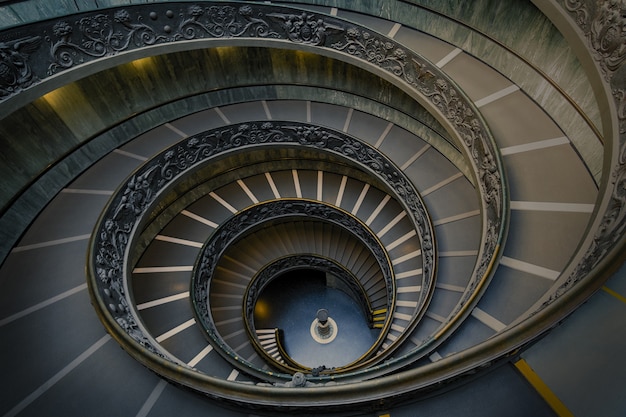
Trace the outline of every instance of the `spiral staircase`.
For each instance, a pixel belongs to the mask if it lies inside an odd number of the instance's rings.
[[[47,3],[30,1],[0,1],[0,134],[2,169],[0,233],[0,339],[5,383],[0,400],[1,415],[320,415],[407,416],[419,415],[620,416],[626,411],[621,388],[626,382],[626,277],[624,271],[624,109],[625,6],[615,2],[484,0],[469,3],[410,1],[157,2],[137,5],[108,1]],[[317,315],[318,309],[328,309],[331,328]]]

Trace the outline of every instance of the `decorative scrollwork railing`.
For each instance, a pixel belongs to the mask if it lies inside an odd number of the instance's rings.
[[[274,279],[286,272],[303,268],[317,270],[334,276],[339,279],[346,291],[357,303],[362,309],[363,315],[369,319],[372,313],[372,303],[367,292],[357,276],[345,266],[335,260],[316,255],[306,254],[293,254],[276,259],[265,266],[252,278],[247,287],[244,296],[244,320],[252,338],[256,333],[254,314],[256,302],[266,286]],[[390,305],[385,305],[388,310]]]
[[[91,255],[89,264],[91,289],[102,318],[113,332],[121,332],[145,349],[162,357],[169,357],[143,327],[133,307],[128,288],[128,254],[144,217],[151,212],[153,205],[181,178],[213,159],[235,152],[241,152],[253,146],[299,146],[330,153],[347,161],[374,176],[387,185],[389,189],[406,208],[422,243],[422,263],[431,267],[424,267],[423,280],[424,293],[430,294],[429,288],[433,285],[435,248],[427,243],[434,242],[432,226],[424,205],[416,190],[400,170],[389,160],[375,149],[349,136],[323,128],[295,122],[263,122],[258,125],[254,123],[233,125],[193,136],[164,151],[137,170],[112,198],[99,221],[91,243]],[[427,296],[421,294],[420,306],[426,304]]]
[[[392,80],[401,82],[422,96],[450,125],[472,161],[479,180],[483,202],[485,236],[478,265],[474,273],[477,278],[489,275],[489,265],[493,264],[494,252],[504,238],[507,199],[503,172],[494,143],[487,127],[472,103],[437,66],[386,37],[338,18],[271,5],[208,2],[200,4],[153,4],[148,7],[138,6],[75,15],[61,20],[33,24],[28,31],[34,34],[25,38],[19,28],[8,31],[6,39],[14,39],[0,44],[0,48],[10,49],[12,53],[0,57],[8,75],[0,79],[0,100],[9,98],[53,75],[96,60],[148,47],[192,40],[237,39],[259,39],[287,41],[310,48],[320,48],[319,52],[329,51],[363,61],[384,71]],[[426,261],[423,266],[427,276],[434,264]],[[427,233],[423,233],[425,247],[432,244]],[[50,48],[43,48],[44,40]]]
[[[161,15],[178,22],[158,29],[169,35],[156,41],[164,43],[177,42],[184,38],[172,36],[181,25],[201,21],[205,27],[211,19],[219,19],[217,26],[249,28],[267,25],[269,30],[240,33],[230,29],[230,37],[249,38],[260,36],[301,45],[321,53],[363,62],[378,69],[386,77],[412,91],[446,123],[462,145],[475,172],[480,191],[483,233],[477,261],[469,285],[456,309],[457,319],[467,315],[493,273],[492,267],[498,256],[506,229],[507,196],[503,171],[493,140],[486,125],[469,99],[433,64],[385,37],[335,18],[307,12],[294,14],[291,9],[265,5],[203,5],[194,12],[180,8],[178,13],[166,13],[175,6],[157,5],[163,13],[155,12],[155,24],[141,19],[146,8],[128,8],[131,20],[109,18],[109,25],[120,25],[121,34],[129,34],[128,25],[141,23],[154,27],[162,24]],[[227,152],[245,144],[289,143],[329,150],[363,165],[372,173],[387,183],[392,191],[405,206],[421,235],[423,255],[424,289],[432,288],[435,271],[434,255],[435,251],[432,229],[418,195],[404,176],[372,148],[356,141],[351,142],[341,135],[317,128],[294,125],[290,136],[285,133],[290,127],[284,126],[277,130],[272,124],[260,127],[240,125],[240,131],[234,132],[231,127],[210,137],[195,136],[174,150],[170,150],[136,173],[113,199],[97,229],[92,247],[94,255],[90,262],[95,284],[94,294],[108,327],[118,332],[121,327],[129,337],[151,352],[164,355],[143,329],[128,305],[125,285],[127,250],[141,218],[172,180],[188,169],[223,151]],[[224,34],[214,34],[199,30],[189,32],[197,40],[223,38]],[[70,36],[67,29],[52,36],[51,28],[47,26],[49,41],[54,44]],[[453,330],[454,324],[451,320],[437,337],[440,342]],[[95,58],[80,51],[74,51],[83,63]],[[56,71],[68,70],[78,63],[73,61],[68,66],[46,68]],[[128,51],[148,45],[128,43]],[[45,62],[63,64],[63,59],[52,62],[49,57]],[[78,18],[69,27],[79,27]],[[105,53],[102,57],[120,53],[116,51]],[[310,35],[312,29],[318,34]],[[98,33],[109,33],[104,29]]]
[[[597,215],[602,221],[591,246],[581,263],[580,267],[547,304],[550,304],[571,288],[580,280],[586,277],[615,250],[623,247],[624,213],[625,200],[622,195],[625,160],[622,153],[612,161],[613,165],[606,170],[612,175],[606,175],[608,186],[609,205]],[[2,93],[4,99],[10,98],[21,91],[31,87],[47,77],[44,73],[37,72],[31,57],[41,49],[37,45],[43,39],[38,35],[26,35],[23,39],[16,35],[3,43],[2,48],[9,48],[21,56],[13,60],[21,65],[11,67],[11,62],[2,62],[3,70],[10,74],[4,81]],[[115,279],[115,267],[111,270],[103,270],[97,278],[112,285],[103,289],[98,295],[98,302],[113,312],[125,311],[128,307],[124,303],[123,298],[117,297],[116,292],[124,290]],[[116,248],[114,252],[102,254],[111,257],[107,262],[123,262],[123,257],[118,256],[117,249],[123,249],[130,231],[126,226],[133,227],[133,223],[129,222],[119,228],[114,224],[98,230],[109,238]],[[613,98],[619,110],[618,120],[621,125],[624,121],[624,86],[623,77],[613,77],[612,73],[607,76],[607,81],[613,90]],[[502,203],[506,201],[504,188],[494,195],[500,205],[488,203],[492,208],[501,209],[492,220],[491,226],[487,228],[488,233],[496,232],[498,243],[502,238],[504,218],[500,215],[504,210]],[[362,393],[370,398],[380,398],[375,395],[384,395],[388,392],[384,390],[383,384],[372,383],[359,387]],[[133,324],[124,323],[124,315],[116,315],[116,323],[129,334],[135,335],[138,330]],[[483,157],[493,156],[490,151],[473,158],[477,166],[482,166],[481,161]],[[589,1],[579,1],[579,7],[594,9],[593,4],[602,4]],[[623,131],[619,133],[617,148],[622,150],[625,136]],[[490,176],[489,181],[495,180],[500,188],[505,180],[500,176]],[[402,382],[408,383],[409,378],[418,377],[417,372],[413,372],[402,377]],[[291,398],[286,391],[280,393],[280,399]],[[476,361],[485,360],[485,356],[474,355]],[[143,346],[142,339],[134,336],[132,338]],[[488,190],[491,186],[481,185],[481,189]],[[584,23],[588,16],[577,19]],[[145,197],[137,196],[133,197],[141,201]],[[590,49],[595,46],[590,41]],[[334,395],[342,395],[337,390]],[[264,395],[260,391],[253,394]],[[495,356],[492,350],[488,355]],[[602,48],[596,47],[600,53]],[[148,175],[140,179],[148,179]],[[150,200],[152,196],[144,196]],[[483,123],[479,130],[485,127]],[[575,2],[567,1],[570,5]],[[619,61],[619,68],[623,67]],[[325,397],[320,394],[319,398]]]
[[[280,45],[286,44],[351,61],[363,63],[379,72],[383,76],[411,91],[447,124],[466,153],[475,173],[481,196],[483,231],[481,246],[468,290],[460,300],[454,317],[467,315],[476,301],[476,294],[487,286],[505,236],[508,199],[503,171],[494,142],[485,123],[474,105],[464,94],[437,66],[389,38],[335,17],[266,4],[208,3],[197,4],[180,3],[130,7],[76,15],[60,20],[33,24],[29,29],[33,35],[25,38],[18,28],[8,32],[6,39],[13,39],[12,54],[20,56],[4,63],[10,76],[1,80],[2,97],[6,100],[52,76],[90,62],[144,48],[190,41],[226,40],[234,44],[244,44],[248,40],[264,39],[269,44],[275,41]],[[434,244],[425,224],[418,221],[424,249],[428,251]],[[423,266],[426,279],[434,276],[434,262],[425,256]],[[454,328],[454,321],[443,324],[438,340],[442,340]],[[410,206],[413,193],[407,193],[402,199]],[[9,66],[10,62],[20,62],[19,66]],[[50,48],[41,47],[46,42]],[[192,47],[185,44],[181,48]]]
[[[250,372],[267,379],[282,377],[274,372],[260,369],[244,359],[225,341],[215,325],[211,309],[211,280],[225,250],[234,243],[268,222],[294,220],[298,218],[329,223],[350,232],[367,248],[378,264],[385,284],[387,309],[393,310],[395,303],[395,282],[391,263],[382,244],[361,221],[343,210],[319,202],[302,199],[280,199],[256,205],[235,215],[221,225],[203,246],[193,273],[190,291],[196,317],[212,344],[217,347],[224,358],[237,365],[242,365]],[[261,289],[253,280],[242,297],[242,302],[249,335],[254,336],[252,329],[254,305]],[[391,321],[391,315],[386,320],[385,328],[381,330],[379,337],[368,352],[370,354],[381,345]],[[284,375],[284,379],[291,379],[293,373],[303,369],[288,369],[291,373]],[[310,257],[304,256],[299,262],[303,265]],[[266,279],[262,279],[258,284],[267,284]],[[274,266],[282,266],[275,262]],[[334,266],[326,264],[326,268]]]

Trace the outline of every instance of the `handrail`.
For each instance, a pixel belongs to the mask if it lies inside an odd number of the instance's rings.
[[[371,300],[357,277],[348,269],[335,260],[323,257],[316,254],[291,254],[272,261],[260,269],[250,281],[247,286],[243,299],[244,310],[242,314],[244,319],[244,325],[250,339],[259,352],[265,353],[257,336],[257,331],[254,321],[254,313],[257,301],[266,286],[279,275],[292,270],[303,268],[319,270],[333,274],[347,286],[356,299],[357,303],[364,311],[365,317],[371,310]],[[292,373],[296,368],[292,365],[290,369],[283,369]],[[311,371],[306,367],[302,367],[300,371]],[[389,320],[385,319],[383,325]]]
[[[311,406],[317,401],[338,406],[347,402],[353,404],[377,400],[383,401],[389,395],[401,395],[408,392],[426,388],[430,384],[471,373],[475,367],[489,364],[503,355],[514,354],[514,349],[523,346],[537,336],[539,332],[545,331],[568,313],[562,307],[570,308],[589,295],[593,284],[588,283],[593,279],[605,277],[610,273],[608,263],[623,258],[618,253],[623,250],[623,238],[613,242],[603,241],[599,243],[606,243],[601,252],[602,258],[593,263],[593,272],[585,273],[581,280],[585,285],[583,290],[565,291],[560,296],[562,302],[550,304],[536,315],[532,320],[498,334],[493,338],[458,355],[454,355],[434,364],[427,365],[420,369],[408,371],[379,379],[358,384],[337,385],[330,387],[322,387],[306,391],[308,403],[304,404],[297,398],[303,395],[302,391],[277,387],[238,386],[236,390],[226,382],[208,377],[197,377],[184,368],[180,369],[156,356],[149,356],[127,335],[116,332],[117,325],[99,312],[108,330],[115,334],[116,339],[129,343],[128,350],[143,363],[153,363],[155,368],[166,377],[174,379],[185,385],[196,378],[197,383],[215,391],[207,390],[207,394],[237,402],[243,396],[249,396],[250,400],[261,406],[283,406],[302,407]],[[622,169],[625,161],[620,161],[617,169]],[[356,401],[354,394],[358,391],[360,395]],[[94,302],[101,302],[100,297],[95,297]],[[106,311],[106,303],[99,306]]]
[[[254,25],[267,25],[269,32],[283,38],[278,44],[284,46],[291,42],[291,46],[342,58],[365,66],[384,78],[403,86],[432,111],[451,131],[462,145],[475,173],[480,192],[483,224],[482,242],[470,285],[478,291],[483,290],[493,273],[493,264],[498,255],[495,250],[504,239],[506,231],[507,191],[504,185],[504,174],[495,144],[483,119],[463,92],[434,65],[418,55],[404,49],[391,40],[371,31],[348,25],[341,20],[326,16],[311,20],[312,14],[292,14],[290,9],[266,5],[234,7],[225,3],[217,3],[216,9],[230,10],[234,19],[241,19],[243,27],[250,28],[251,11],[255,11]],[[92,249],[94,253],[92,283],[100,279],[109,289],[123,311],[107,311],[107,315],[127,312],[125,304],[125,279],[121,281],[119,262],[123,262],[125,256],[119,257],[121,249],[127,250],[126,242],[119,242],[117,233],[127,237],[138,225],[131,221],[129,226],[107,222],[102,225]],[[358,162],[387,182],[394,193],[404,196],[402,200],[420,231],[423,247],[423,269],[427,287],[432,285],[436,266],[434,262],[435,241],[429,219],[421,216],[415,208],[422,203],[416,193],[410,199],[404,194],[412,188],[400,178],[387,177],[386,166],[367,154],[368,148],[342,149],[356,152]],[[150,191],[151,181],[157,181],[157,172],[165,173],[168,180],[174,180],[180,171],[168,158],[174,155],[167,154],[162,166],[153,166],[148,170],[134,175],[124,192],[117,195],[107,209],[112,216],[109,220],[130,220],[134,212],[149,208],[157,196]],[[305,135],[306,141],[297,146],[308,145],[315,142],[325,143],[329,136],[319,135],[319,130],[300,127],[294,131]],[[215,151],[215,144],[202,143],[193,137],[188,144],[210,155]],[[180,24],[194,24],[205,11],[189,10],[190,16],[182,13],[187,19]],[[151,344],[133,332],[135,323],[126,326],[138,345]],[[307,31],[290,32],[285,21],[302,25]],[[233,140],[243,138],[243,134],[230,136],[230,142],[216,142],[220,146],[233,146]],[[149,354],[141,361],[162,364],[161,360]],[[312,38],[308,36],[313,24],[318,28]],[[99,288],[97,297],[105,298],[104,288]],[[473,303],[473,299],[465,298],[461,304]],[[131,24],[124,15],[118,15],[124,22]],[[114,247],[112,252],[105,251],[108,244]],[[399,367],[407,364],[395,361],[394,366]],[[268,45],[275,41],[264,38]],[[190,32],[194,37],[201,32]],[[387,371],[394,367],[386,366]]]
[[[262,126],[243,124],[214,129],[213,133],[196,135],[164,151],[133,174],[127,184],[116,193],[96,227],[101,229],[91,250],[95,259],[95,276],[108,277],[101,283],[91,281],[105,297],[116,299],[108,310],[124,322],[123,328],[131,332],[139,343],[155,352],[160,352],[158,345],[143,328],[132,307],[132,301],[125,297],[128,293],[125,266],[135,233],[142,222],[143,215],[150,212],[151,206],[170,184],[176,184],[185,173],[220,155],[243,149],[253,144],[257,146],[285,146],[291,144],[334,152],[358,165],[362,163],[361,169],[369,169],[404,199],[411,201],[412,217],[423,219],[415,227],[429,222],[425,209],[416,192],[411,190],[406,179],[391,163],[368,146],[350,137],[329,130],[294,122],[262,122]],[[393,310],[395,287],[388,255],[381,246],[379,251],[387,266],[387,289],[390,308]],[[341,210],[335,207],[332,212],[320,214],[320,220],[344,222],[334,218]],[[219,338],[214,341],[231,359],[236,357]],[[315,203],[299,210],[310,217]],[[423,248],[422,256],[434,256],[434,252]],[[197,287],[197,292],[206,294],[207,288]],[[354,233],[360,229],[353,226],[345,225]],[[295,200],[288,203],[294,206],[305,200]],[[234,226],[235,235],[241,231],[239,226]],[[260,219],[255,217],[251,224],[256,225]],[[386,333],[389,320],[381,333]],[[205,328],[210,327],[210,322],[204,322]],[[162,356],[167,356],[167,352],[161,352]],[[270,378],[281,378],[277,374]],[[370,251],[374,247],[369,243]],[[353,218],[349,214],[346,219]]]
[[[306,371],[310,371],[310,368],[304,366],[294,361],[286,351],[281,340],[282,331],[278,328],[274,328],[270,330],[262,329],[257,329],[255,335],[252,339],[255,342],[254,346],[258,353],[264,355],[271,364],[281,369],[286,363],[287,367],[285,370],[292,370],[301,369]],[[263,343],[260,339],[260,334],[265,335],[275,346],[277,357],[275,357],[267,347],[268,343]],[[267,335],[271,335],[268,338]]]
[[[212,314],[211,299],[211,281],[220,259],[231,244],[243,238],[252,231],[264,226],[265,222],[287,221],[299,218],[312,219],[318,222],[327,222],[350,231],[361,243],[365,245],[377,262],[386,284],[388,308],[393,309],[395,304],[395,281],[391,262],[382,244],[366,225],[348,212],[321,202],[304,199],[279,199],[256,204],[231,217],[220,225],[204,245],[198,257],[192,277],[190,292],[195,315],[212,344],[217,347],[224,358],[234,364],[243,365],[247,371],[261,378],[278,378],[291,379],[291,374],[283,375],[258,368],[237,354],[224,340],[215,325]],[[267,284],[267,280],[252,280],[248,286],[242,298],[246,331],[254,338],[254,328],[252,318],[255,301],[263,286]],[[346,368],[357,367],[364,357],[370,356],[383,342],[391,322],[389,316],[379,336],[370,349]],[[293,373],[303,369],[292,369],[288,366],[282,366]],[[254,286],[255,281],[260,284],[260,288]]]
[[[497,39],[476,27],[456,18],[445,14],[432,7],[425,5],[414,0],[399,0],[400,2],[407,3],[427,11],[439,17],[442,17],[453,22],[458,25],[466,28],[478,34],[487,39],[514,56],[525,64],[538,74],[552,86],[574,109],[581,117],[593,133],[600,143],[604,143],[604,139],[602,134],[589,117],[572,97],[553,79],[544,71],[535,64],[516,51]]]

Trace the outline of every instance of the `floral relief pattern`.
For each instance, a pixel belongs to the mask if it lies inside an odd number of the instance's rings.
[[[607,81],[611,78],[612,74],[619,68],[626,58],[626,5],[622,1],[614,0],[592,2],[581,0],[565,0],[563,6],[572,16],[586,36]]]
[[[393,42],[383,39],[368,32],[352,27],[347,30],[345,39],[332,45],[333,48],[365,60],[378,66],[388,71],[397,76],[409,81],[410,74],[406,71],[408,59],[407,52],[403,49],[396,46]]]
[[[533,314],[538,313],[566,293],[579,282],[591,274],[606,257],[619,246],[626,232],[626,92],[623,77],[615,77],[616,71],[620,70],[626,58],[626,6],[622,1],[614,0],[592,2],[585,0],[561,0],[562,8],[568,12],[585,35],[605,80],[611,87],[613,99],[617,110],[618,142],[619,153],[609,175],[609,187],[610,197],[604,212],[599,214],[600,222],[589,247],[573,270]]]
[[[181,15],[181,21],[176,32],[173,36],[174,40],[186,39],[187,40],[208,37],[220,38],[225,37],[237,37],[244,36],[278,38],[279,34],[271,30],[268,23],[262,17],[262,15],[254,13],[251,6],[242,6],[238,8],[231,6],[215,6],[203,7],[199,5],[192,5],[187,10],[186,14]]]
[[[477,282],[490,273],[489,267],[504,230],[506,199],[502,171],[489,130],[474,111],[473,103],[436,66],[390,39],[334,17],[264,4],[252,5],[207,2],[189,5],[176,3],[133,6],[80,15],[55,22],[42,22],[38,28],[49,48],[40,47],[34,37],[31,48],[24,48],[22,68],[35,61],[42,63],[29,72],[28,81],[0,99],[10,97],[11,93],[81,64],[140,48],[181,41],[238,37],[278,39],[302,45],[332,49],[377,67],[392,78],[400,81],[425,97],[449,123],[465,146],[479,180],[486,232],[472,279]],[[243,125],[240,131],[207,141],[197,138],[190,142],[185,159],[180,158],[179,149],[173,149],[153,171],[140,178],[128,194],[119,214],[129,213],[154,197],[142,184],[152,181],[163,182],[197,158],[205,157],[223,146],[236,146],[239,140],[256,141],[268,140],[268,135],[255,135]],[[353,152],[355,157],[384,177],[390,175],[385,164],[367,148],[342,144],[340,152]],[[320,132],[297,126],[299,140],[321,144],[331,139]],[[406,195],[406,203],[415,207],[420,203],[412,193],[409,181],[398,180],[395,184],[397,195]],[[425,250],[434,250],[434,241],[425,222],[418,221],[418,227],[423,236]],[[433,273],[435,264],[427,259],[424,264],[425,274]]]
[[[423,287],[427,288],[434,284],[434,266],[435,252],[432,226],[424,205],[416,191],[397,168],[375,150],[353,138],[316,126],[287,122],[263,122],[259,123],[245,123],[195,135],[168,149],[153,159],[134,174],[116,195],[104,215],[102,223],[98,226],[94,247],[92,266],[98,281],[98,291],[109,312],[123,329],[140,344],[158,354],[158,351],[141,331],[129,305],[124,291],[125,265],[124,255],[133,237],[133,230],[147,212],[161,191],[185,171],[220,154],[254,144],[266,144],[297,143],[301,145],[338,153],[376,172],[402,198],[407,206],[422,240]],[[201,263],[200,272],[211,268],[220,249],[229,236],[238,234],[242,228],[242,223],[231,222],[229,228],[220,229],[220,238],[212,240],[205,250],[208,254]],[[353,231],[361,230],[349,219],[340,216],[335,212],[321,210],[319,217],[340,224]],[[378,259],[385,259],[384,251],[369,235],[363,234],[362,239]],[[198,299],[207,295],[209,279],[201,279],[194,288],[195,296]],[[273,212],[263,211],[259,216],[281,215],[286,210],[296,209],[297,202],[288,207],[281,205],[274,207]],[[205,302],[196,305],[200,316],[210,317]],[[215,328],[209,319],[202,322],[209,334],[215,334]],[[259,220],[258,216],[244,216],[241,221],[256,224]],[[392,275],[390,266],[380,266],[389,281]],[[305,211],[311,216],[313,206],[307,206]],[[224,343],[216,337],[218,345]],[[393,294],[389,293],[387,298],[392,299]],[[229,348],[223,344],[224,351]]]
[[[38,49],[42,41],[41,36],[29,36],[5,42],[0,42],[0,99],[16,94],[35,83],[39,78],[34,74],[29,61],[29,56]]]
[[[162,43],[209,38],[244,37],[258,37],[282,39],[301,44],[335,49],[375,65],[419,91],[448,119],[469,151],[482,185],[486,218],[490,235],[486,237],[481,265],[490,265],[491,249],[500,237],[499,233],[503,230],[504,204],[505,198],[501,172],[487,128],[474,113],[470,101],[431,63],[401,47],[391,40],[331,17],[307,12],[295,13],[291,10],[267,5],[208,4],[180,6],[176,12],[168,5],[152,5],[149,13],[142,7],[120,9],[105,13],[87,14],[72,21],[63,20],[44,27],[45,39],[50,45],[49,56],[42,61],[48,62],[44,78],[83,63],[130,50]],[[483,267],[476,273],[486,272]]]
[[[304,12],[300,14],[271,13],[267,16],[280,21],[281,26],[286,33],[288,39],[294,42],[299,43],[315,45],[324,45],[329,34],[335,32],[341,32],[344,30],[339,26],[327,23],[324,19],[320,18],[315,15]]]
[[[263,14],[255,13],[251,6],[208,6],[192,5],[177,14],[168,9],[160,15],[153,11],[148,14],[148,19],[139,13],[133,14],[126,9],[117,10],[111,15],[101,13],[83,17],[73,22],[63,20],[55,23],[45,39],[51,44],[50,53],[52,60],[48,67],[47,76],[93,59],[112,55],[129,50],[169,42],[207,38],[242,37],[266,37],[279,38],[279,34],[271,30],[269,24],[262,18]],[[166,18],[166,24],[162,25],[158,23],[159,17]]]
[[[88,58],[99,58],[115,54],[128,49],[131,44],[136,47],[152,45],[166,40],[165,36],[157,34],[153,27],[140,22],[132,24],[130,14],[125,10],[119,10],[114,13],[113,19],[106,15],[99,14],[82,18],[76,23],[78,35],[74,35],[74,28],[66,21],[60,21],[55,24],[52,29],[55,40],[47,36],[48,41],[52,43],[50,51],[54,61],[48,67],[48,75],[52,75],[62,69],[66,69],[78,64],[84,63]],[[80,39],[74,41],[74,37]]]

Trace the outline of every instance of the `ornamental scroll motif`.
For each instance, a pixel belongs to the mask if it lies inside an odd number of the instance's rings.
[[[10,90],[16,91],[52,75],[90,61],[145,47],[174,42],[205,39],[238,38],[254,38],[277,39],[315,47],[328,48],[358,58],[378,67],[407,84],[427,98],[449,122],[464,144],[478,177],[483,199],[483,217],[486,224],[481,255],[473,279],[479,280],[489,272],[488,268],[493,258],[493,250],[503,238],[505,221],[506,191],[504,187],[503,170],[496,155],[495,145],[485,124],[475,112],[472,102],[434,65],[390,39],[334,17],[272,5],[256,5],[207,2],[189,5],[177,3],[127,7],[80,15],[55,22],[44,22],[33,25],[33,30],[41,33],[49,48],[39,48],[28,56],[25,64],[39,62],[37,66],[32,65],[32,80]],[[425,235],[426,249],[432,244]],[[407,188],[409,184],[398,184],[398,188]]]
[[[52,27],[52,35],[45,37],[51,44],[51,53],[53,61],[48,68],[48,76],[91,59],[113,55],[127,50],[169,42],[206,38],[239,37],[271,37],[278,38],[279,34],[270,30],[268,23],[254,15],[251,6],[208,6],[192,5],[176,14],[170,9],[161,12],[153,11],[149,12],[147,18],[139,12],[134,18],[127,9],[116,10],[112,16],[105,14],[88,15],[72,23],[65,21],[59,21]],[[160,19],[165,19],[164,25],[156,22]]]
[[[389,40],[385,40],[370,32],[352,27],[346,30],[345,38],[338,42],[331,44],[333,48],[365,60],[378,66],[410,82],[416,81],[407,69],[410,64],[406,50],[397,46],[395,43]]]
[[[562,5],[570,13],[584,33],[588,40],[596,59],[600,66],[607,81],[611,78],[613,73],[619,68],[626,58],[626,4],[620,1],[601,1],[593,2],[582,0],[565,0]]]
[[[319,127],[293,122],[262,122],[234,125],[195,135],[164,151],[137,171],[113,198],[96,230],[92,248],[92,268],[97,281],[97,292],[109,313],[131,337],[143,346],[158,354],[158,351],[143,334],[126,300],[127,296],[124,291],[125,263],[124,255],[133,238],[134,229],[157,198],[158,194],[180,175],[199,164],[221,154],[246,146],[261,145],[296,144],[335,153],[369,168],[394,190],[399,200],[404,199],[414,223],[420,234],[423,242],[422,249],[424,288],[434,285],[434,266],[435,253],[432,228],[423,202],[399,169],[374,149],[351,137]],[[205,280],[198,287],[197,291],[208,291]],[[206,324],[208,332],[214,331],[210,322]],[[336,217],[332,212],[326,214],[331,220]],[[357,230],[354,225],[346,224],[347,228]],[[209,313],[200,309],[199,314]],[[197,308],[206,308],[206,304]]]
[[[289,40],[293,42],[318,46],[325,45],[327,36],[331,33],[336,32],[342,32],[344,28],[327,22],[323,19],[313,14],[303,12],[298,14],[292,13],[288,14],[284,13],[271,13],[266,16],[279,21],[282,28],[285,32]]]
[[[142,173],[132,177],[122,193],[116,200],[115,205],[109,208],[107,219],[100,226],[96,236],[98,244],[94,247],[92,255],[92,263],[102,302],[112,315],[119,326],[134,340],[144,348],[157,355],[165,357],[152,343],[142,331],[128,304],[123,281],[124,255],[133,228],[138,219],[143,213],[147,205],[153,200],[155,191],[155,167],[151,167]]]
[[[237,353],[225,342],[215,325],[210,303],[211,286],[212,278],[222,256],[229,246],[266,222],[273,222],[279,219],[286,220],[301,218],[312,219],[317,222],[329,223],[351,232],[365,246],[378,265],[386,288],[386,304],[389,309],[393,304],[395,289],[392,267],[381,244],[366,226],[354,217],[329,205],[315,201],[297,199],[293,200],[284,200],[280,199],[253,206],[239,213],[220,225],[203,248],[199,256],[197,265],[193,272],[191,296],[198,320],[210,338],[220,349],[220,353],[228,357],[237,358]],[[273,266],[286,268],[288,263],[306,265],[310,261],[309,267],[321,267],[328,271],[333,271],[340,277],[350,273],[341,266],[317,258],[299,255],[293,258],[284,258]],[[246,291],[245,300],[246,304],[245,315],[248,324],[252,324],[253,305],[262,287],[272,277],[271,275],[256,281]],[[254,366],[240,357],[234,360],[249,367]],[[348,276],[345,283],[356,282],[356,277]],[[357,286],[353,291],[363,297],[362,289]],[[265,273],[279,272],[270,268]],[[363,301],[368,304],[365,297]]]
[[[30,54],[38,49],[42,41],[41,36],[29,36],[0,43],[0,99],[18,93],[39,80],[33,72],[29,59]]]
[[[590,246],[579,263],[570,275],[540,307],[534,314],[542,310],[557,299],[594,270],[598,265],[626,236],[626,89],[614,89],[613,96],[617,105],[620,137],[620,149],[618,158],[611,174],[610,182],[612,186],[611,196],[599,227],[596,231]]]
[[[619,135],[619,154],[609,178],[610,184],[607,188],[611,194],[604,213],[600,213],[602,219],[590,245],[579,262],[571,273],[547,299],[532,314],[536,314],[545,308],[571,289],[580,281],[593,272],[603,259],[623,241],[626,231],[626,88],[623,77],[615,77],[615,72],[621,68],[626,58],[626,6],[623,2],[613,1],[594,2],[583,0],[561,0],[562,7],[571,15],[586,36],[589,43],[589,48],[594,54],[599,67],[610,86],[617,111],[617,120]]]
[[[173,33],[173,40],[184,39],[188,40],[208,37],[212,38],[233,37],[267,37],[278,38],[279,34],[271,30],[262,13],[256,13],[251,6],[245,5],[237,8],[232,6],[209,6],[193,5],[188,7],[187,12],[179,14],[181,20],[177,28]],[[166,32],[172,32],[171,27]]]
[[[72,25],[66,21],[59,21],[52,27],[52,35],[47,35],[46,40],[51,43],[50,53],[53,59],[48,68],[47,72],[50,76],[62,69],[66,69],[94,58],[99,58],[115,54],[129,49],[131,45],[138,47],[152,45],[166,40],[165,36],[158,34],[155,29],[140,21],[135,23],[131,22],[131,17],[127,10],[119,10],[114,13],[112,20],[108,15],[100,14],[85,17],[80,19]]]

